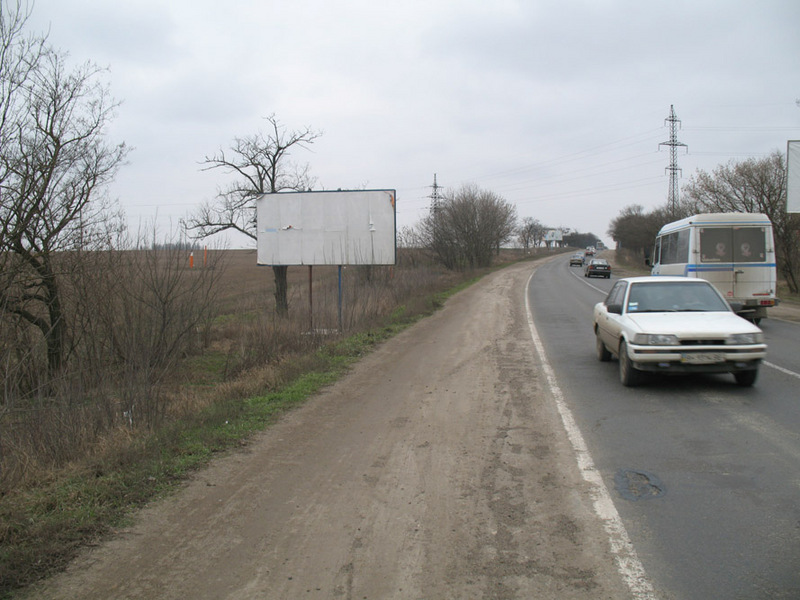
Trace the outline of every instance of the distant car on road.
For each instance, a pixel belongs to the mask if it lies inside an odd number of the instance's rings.
[[[717,289],[706,280],[683,277],[652,276],[620,279],[614,285],[605,300],[594,307],[593,318],[597,356],[600,361],[609,361],[613,355],[619,357],[619,377],[624,386],[633,386],[642,383],[647,372],[672,373],[731,373],[739,386],[751,386],[755,382],[760,364],[767,354],[763,334],[756,325],[736,315]]]
[[[570,257],[569,266],[571,267],[576,265],[578,266],[582,266],[584,261],[584,256],[580,253],[575,253]]]
[[[584,277],[590,277],[594,276],[610,278],[611,273],[611,265],[604,259],[592,258],[587,263],[584,270]]]

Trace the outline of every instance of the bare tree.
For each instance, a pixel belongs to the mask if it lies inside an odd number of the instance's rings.
[[[517,232],[518,238],[521,244],[526,251],[532,247],[538,247],[544,239],[547,229],[543,224],[536,219],[531,217],[525,217]]]
[[[236,139],[228,151],[222,149],[214,156],[206,156],[202,162],[205,170],[220,169],[235,176],[234,181],[224,189],[220,189],[214,202],[205,204],[191,217],[184,222],[184,226],[193,237],[203,238],[229,230],[238,231],[256,241],[257,235],[255,200],[261,194],[292,190],[300,191],[310,189],[315,182],[310,176],[308,165],[298,166],[287,161],[291,151],[297,148],[307,148],[322,134],[307,127],[299,130],[287,131],[274,114],[266,118],[270,127],[267,133],[262,132]],[[280,314],[288,313],[287,280],[288,266],[274,266],[276,310]]]
[[[23,29],[28,15],[21,10],[19,1],[14,9],[2,5],[2,112],[0,158],[0,253],[5,284],[0,293],[0,309],[7,315],[37,329],[45,341],[48,369],[51,374],[61,369],[67,347],[67,323],[62,284],[70,253],[93,247],[104,239],[111,204],[103,194],[104,186],[111,181],[128,152],[125,144],[109,145],[104,135],[117,107],[101,77],[102,70],[88,62],[71,70],[66,64],[66,56],[48,47],[43,36],[26,36]]]
[[[800,216],[786,212],[786,167],[785,156],[776,150],[768,157],[761,159],[750,159],[719,166],[710,174],[700,169],[683,189],[685,209],[694,212],[750,212],[766,214],[773,224],[779,268],[793,293],[797,293],[800,288]]]
[[[515,231],[516,223],[516,208],[494,193],[467,185],[456,191],[447,191],[438,210],[420,223],[420,236],[436,257],[448,269],[476,268],[491,265],[493,256],[498,252],[501,245],[511,239]]]

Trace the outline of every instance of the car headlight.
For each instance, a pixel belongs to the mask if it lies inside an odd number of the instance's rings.
[[[750,333],[734,334],[728,338],[727,343],[731,345],[745,345],[762,343],[764,339],[763,337],[763,333],[759,332]]]
[[[669,334],[635,334],[633,340],[636,345],[651,345],[666,346],[679,345],[679,341],[676,335]]]

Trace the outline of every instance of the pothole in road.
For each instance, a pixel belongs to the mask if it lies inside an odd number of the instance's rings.
[[[663,496],[665,491],[661,482],[655,475],[644,471],[622,469],[617,472],[615,476],[615,486],[620,495],[625,499],[633,501],[651,499]]]

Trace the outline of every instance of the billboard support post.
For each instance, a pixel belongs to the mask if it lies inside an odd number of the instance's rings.
[[[342,279],[342,265],[338,265],[338,324],[339,332],[343,332],[342,313],[342,300],[343,296]]]
[[[313,332],[313,292],[312,275],[313,265],[308,265],[308,274],[309,296],[309,330]]]

